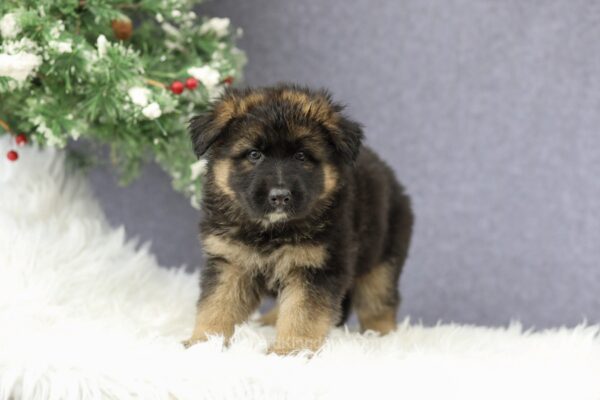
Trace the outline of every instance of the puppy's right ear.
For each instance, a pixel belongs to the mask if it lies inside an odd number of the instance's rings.
[[[201,157],[216,140],[225,126],[220,126],[215,123],[214,111],[210,111],[194,117],[190,120],[189,129],[194,151],[197,157]]]
[[[222,99],[211,109],[202,114],[194,117],[190,120],[189,127],[194,150],[198,158],[201,157],[218,138],[230,122],[234,119],[235,111],[234,103]]]

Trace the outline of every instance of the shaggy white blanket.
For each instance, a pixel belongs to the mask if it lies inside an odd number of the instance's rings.
[[[274,330],[250,324],[239,326],[230,348],[224,348],[219,337],[184,351],[179,342],[188,336],[193,324],[194,306],[198,293],[197,275],[186,274],[180,269],[161,269],[146,248],[126,239],[124,230],[110,228],[81,177],[65,173],[62,156],[51,151],[21,149],[19,162],[0,161],[0,399],[278,399],[367,399],[384,398],[421,399],[600,399],[600,343],[598,326],[525,333],[517,324],[504,329],[449,325],[428,328],[403,322],[396,333],[383,337],[335,329],[322,351],[311,358],[300,355],[286,358],[264,354]],[[7,152],[7,139],[0,139],[0,155]]]

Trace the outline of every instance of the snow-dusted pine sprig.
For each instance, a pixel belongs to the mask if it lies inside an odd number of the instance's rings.
[[[3,125],[10,127],[13,132],[24,132],[31,141],[43,145],[64,147],[71,140],[88,139],[87,143],[107,144],[110,148],[111,159],[120,170],[123,182],[127,182],[136,176],[142,162],[153,158],[172,176],[174,187],[197,200],[200,186],[196,163],[186,131],[187,122],[193,114],[203,111],[225,87],[240,76],[245,57],[234,43],[240,32],[233,30],[227,18],[199,18],[193,10],[196,0],[3,0],[0,4],[0,96],[2,100],[0,134],[5,131]]]

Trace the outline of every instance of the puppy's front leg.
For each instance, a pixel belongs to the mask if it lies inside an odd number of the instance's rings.
[[[244,322],[253,310],[258,306],[260,299],[259,289],[255,283],[252,275],[241,267],[230,263],[220,258],[213,258],[208,260],[201,274],[201,296],[198,303],[195,327],[191,338],[184,342],[184,346],[188,347],[199,341],[207,340],[207,335],[214,334],[224,335],[227,340],[233,335],[235,325]]]
[[[275,341],[269,351],[282,355],[305,349],[316,351],[321,347],[332,325],[333,319],[336,312],[335,303],[331,301],[331,294],[309,282],[303,277],[298,274],[287,281],[279,296],[279,311],[276,323],[277,334]]]

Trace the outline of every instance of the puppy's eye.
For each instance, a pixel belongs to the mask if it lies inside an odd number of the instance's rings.
[[[252,162],[256,162],[261,159],[263,155],[262,154],[260,151],[256,150],[251,150],[248,154],[247,156],[250,161]]]
[[[294,158],[300,161],[304,161],[306,160],[306,156],[304,152],[300,151],[301,152],[297,152],[294,156]]]

